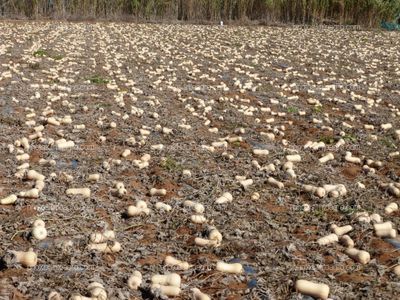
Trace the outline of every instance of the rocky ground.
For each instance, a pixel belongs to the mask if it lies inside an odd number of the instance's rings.
[[[158,299],[167,297],[161,288],[152,282],[152,275],[178,273],[181,279],[179,299],[196,299],[192,289],[197,288],[212,299],[311,299],[312,294],[296,292],[296,280],[303,279],[329,286],[329,299],[396,299],[400,294],[400,239],[395,236],[399,224],[400,170],[398,149],[400,137],[400,39],[398,33],[377,31],[355,31],[350,27],[250,27],[100,23],[0,22],[0,125],[1,131],[0,204],[0,299],[47,299],[53,290],[52,299],[82,299],[77,294],[95,299],[119,299]],[[331,225],[352,225],[346,233],[354,243],[354,249],[369,252],[361,256],[348,254],[350,246]],[[105,233],[111,230],[115,233],[100,250],[93,249],[93,233]],[[33,223],[39,219],[45,222],[47,236],[34,238]],[[228,273],[216,267],[218,261],[238,264],[236,273]],[[127,283],[136,270],[141,273],[142,281],[137,291]],[[24,252],[33,251],[37,258],[35,265],[24,262]],[[90,282],[101,283],[102,295],[91,295]],[[169,265],[164,261],[168,255],[190,264]],[[87,188],[82,194],[72,195],[70,188]],[[384,234],[377,229],[381,223],[392,228]],[[319,239],[328,235],[334,239],[326,244]],[[319,160],[328,154],[326,163]]]

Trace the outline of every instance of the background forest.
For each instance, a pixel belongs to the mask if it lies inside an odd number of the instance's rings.
[[[400,0],[0,0],[1,15],[5,17],[52,18],[87,19],[95,18],[110,19],[120,19],[171,20],[179,20],[195,22],[213,22],[221,20],[228,21],[251,21],[255,20],[272,23],[321,24],[321,23],[336,24],[375,26],[382,20],[391,21],[400,13]]]

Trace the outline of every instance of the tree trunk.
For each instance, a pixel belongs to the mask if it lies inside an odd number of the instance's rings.
[[[182,20],[183,18],[183,0],[178,0],[178,20]]]

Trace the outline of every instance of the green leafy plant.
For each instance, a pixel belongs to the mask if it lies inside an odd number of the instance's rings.
[[[241,142],[240,141],[236,141],[231,143],[232,147],[241,147]]]
[[[333,144],[335,142],[335,138],[332,136],[321,136],[319,139],[320,142],[323,142],[328,145]]]
[[[343,140],[351,142],[356,142],[357,140],[357,139],[354,135],[350,134],[347,134],[341,138],[343,138]]]
[[[182,171],[183,169],[183,167],[175,160],[171,157],[169,156],[162,162],[161,166],[165,169],[170,172],[175,171]]]
[[[87,79],[92,83],[95,84],[106,84],[110,81],[109,80],[101,77],[102,76],[96,75],[94,75]]]
[[[381,144],[387,147],[388,148],[395,149],[397,148],[395,142],[392,137],[386,136],[380,139]]]
[[[322,106],[321,105],[317,105],[313,107],[313,108],[314,113],[317,113],[318,114],[322,112]]]
[[[326,213],[323,209],[315,209],[317,210],[313,210],[312,212],[315,217],[319,219],[324,217]]]
[[[48,56],[48,52],[47,51],[43,49],[40,49],[36,51],[33,54],[33,56],[37,57],[41,57]]]

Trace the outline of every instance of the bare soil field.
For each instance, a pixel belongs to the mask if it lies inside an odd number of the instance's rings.
[[[400,35],[394,32],[354,31],[344,27],[249,27],[104,23],[0,22],[0,175],[0,299],[206,299],[400,299],[400,239],[396,236],[399,227],[400,167]]]

